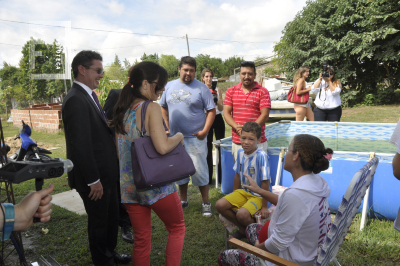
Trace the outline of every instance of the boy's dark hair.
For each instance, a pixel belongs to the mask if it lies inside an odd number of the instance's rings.
[[[195,58],[189,56],[185,56],[183,57],[182,57],[180,62],[179,64],[179,68],[181,68],[183,64],[187,64],[195,68],[195,71],[197,66]]]
[[[260,140],[261,134],[261,127],[258,123],[250,121],[245,123],[242,128],[242,133],[243,131],[248,132],[250,132],[256,135],[258,141],[259,138]]]
[[[84,50],[80,52],[73,58],[72,64],[71,66],[73,71],[74,77],[75,79],[78,75],[79,71],[78,68],[80,64],[86,68],[91,68],[89,67],[93,64],[93,60],[97,60],[102,61],[102,56],[98,53],[94,51],[86,50]]]

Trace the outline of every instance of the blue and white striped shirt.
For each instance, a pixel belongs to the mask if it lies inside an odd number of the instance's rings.
[[[252,177],[253,181],[254,179],[260,188],[262,186],[261,181],[269,180],[269,191],[272,192],[272,188],[270,174],[270,169],[268,159],[268,155],[261,149],[259,148],[250,155],[245,154],[243,149],[238,149],[237,159],[235,163],[233,168],[236,173],[240,176],[241,185],[249,185],[247,178],[243,174],[245,173]],[[249,190],[244,188],[241,188],[245,191],[254,195],[261,197],[260,195]]]

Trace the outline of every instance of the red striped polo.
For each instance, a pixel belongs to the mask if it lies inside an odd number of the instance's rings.
[[[243,83],[240,83],[235,86],[229,88],[226,93],[224,101],[224,105],[232,106],[232,116],[235,122],[243,125],[247,122],[252,121],[256,121],[261,114],[261,109],[267,108],[271,108],[271,102],[269,93],[267,89],[260,86],[256,81],[254,86],[246,95],[241,87]],[[240,137],[232,127],[232,141],[235,143],[240,144]],[[265,130],[265,125],[262,125],[261,140],[261,144],[268,140],[267,139],[264,132]]]

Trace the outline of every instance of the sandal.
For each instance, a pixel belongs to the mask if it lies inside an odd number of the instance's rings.
[[[247,238],[246,237],[246,235],[241,233],[241,232],[238,231],[240,230],[237,231],[230,236],[232,237],[240,240],[241,239]]]

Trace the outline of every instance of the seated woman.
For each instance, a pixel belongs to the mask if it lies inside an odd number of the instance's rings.
[[[256,193],[277,206],[269,223],[264,225],[252,224],[247,227],[246,233],[249,243],[278,256],[304,266],[314,265],[317,254],[318,247],[323,244],[324,238],[330,228],[331,220],[327,198],[330,194],[330,189],[327,182],[318,173],[329,168],[329,161],[333,152],[330,148],[325,149],[324,145],[321,140],[316,137],[307,134],[295,135],[285,156],[284,169],[292,174],[294,183],[279,196],[260,188],[252,179],[248,178],[250,185],[245,187]],[[249,256],[238,250],[226,250],[219,255],[218,261],[219,265],[257,265],[258,259]],[[276,265],[270,262],[266,261],[267,265]]]

